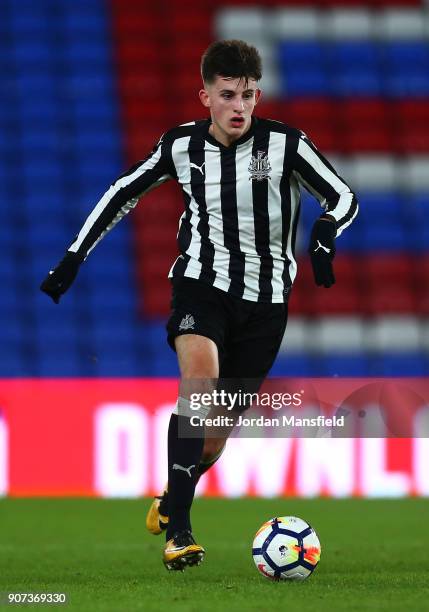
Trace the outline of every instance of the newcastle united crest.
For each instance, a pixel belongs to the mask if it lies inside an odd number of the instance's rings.
[[[257,151],[257,157],[252,156],[248,169],[250,173],[249,180],[255,180],[260,181],[266,179],[270,179],[269,173],[271,172],[271,167],[270,163],[268,159],[268,155],[263,151]]]

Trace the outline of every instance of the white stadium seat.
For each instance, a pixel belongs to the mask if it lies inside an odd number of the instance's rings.
[[[364,335],[365,325],[362,319],[355,317],[330,316],[319,320],[313,327],[311,335],[311,347],[314,352],[337,353],[349,353],[355,351],[357,352],[362,350],[364,346]]]
[[[375,14],[374,20],[375,36],[382,39],[395,40],[401,39],[405,40],[414,39],[420,39],[425,37],[425,14],[419,9],[391,9]]]
[[[269,27],[271,36],[282,40],[301,39],[316,39],[320,37],[321,31],[321,20],[319,11],[308,9],[280,9],[270,12]]]
[[[421,346],[421,328],[418,319],[411,316],[389,316],[369,322],[366,329],[365,348],[368,351],[402,352],[419,350]]]
[[[405,159],[402,164],[401,181],[403,189],[412,191],[427,190],[429,189],[429,156],[418,156],[414,157],[410,157]]]
[[[247,9],[225,9],[218,12],[216,16],[215,27],[217,37],[221,39],[243,39],[247,42],[258,46],[263,45],[267,38],[267,20],[265,11],[258,9],[249,8]]]
[[[362,9],[337,9],[339,10],[327,11],[323,19],[322,32],[324,38],[337,40],[346,39],[367,39],[372,37],[373,33],[373,19],[372,15],[368,10]]]
[[[290,317],[282,343],[280,351],[285,353],[294,352],[303,352],[308,350],[309,338],[309,323],[306,318],[296,317]]]
[[[399,186],[400,180],[397,165],[393,157],[387,156],[368,155],[352,157],[349,162],[348,173],[344,175],[357,190],[386,189],[395,189]]]

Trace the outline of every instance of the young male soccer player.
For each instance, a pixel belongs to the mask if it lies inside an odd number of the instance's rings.
[[[57,303],[72,283],[83,261],[98,242],[138,201],[144,193],[170,179],[179,182],[184,197],[185,211],[181,217],[178,238],[179,254],[170,271],[173,290],[172,313],[167,325],[169,345],[176,351],[182,380],[210,381],[246,378],[262,381],[269,371],[277,354],[286,326],[289,293],[296,274],[294,250],[300,203],[300,184],[319,200],[324,212],[314,223],[309,248],[316,284],[330,287],[335,281],[332,264],[335,253],[335,238],[352,222],[358,211],[356,198],[347,185],[302,131],[280,122],[253,117],[253,112],[261,94],[258,84],[262,75],[259,51],[242,41],[228,40],[213,43],[204,53],[201,66],[203,83],[199,98],[211,117],[181,125],[165,133],[149,155],[116,180],[95,207],[62,260],[43,282],[41,288]],[[179,396],[176,410],[171,416],[168,434],[168,492],[153,501],[147,520],[148,529],[155,534],[167,531],[163,560],[168,569],[179,569],[201,562],[205,551],[192,537],[190,511],[197,480],[219,457],[225,443],[224,437],[204,438],[203,427],[199,436],[183,437],[178,430],[189,422],[189,400]]]

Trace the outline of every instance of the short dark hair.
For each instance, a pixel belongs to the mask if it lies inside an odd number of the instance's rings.
[[[217,75],[234,78],[243,78],[247,81],[250,77],[258,82],[262,76],[262,64],[260,55],[257,49],[253,46],[241,40],[232,40],[217,41],[211,44],[204,53],[201,60],[201,73],[204,83],[210,84],[213,83]]]

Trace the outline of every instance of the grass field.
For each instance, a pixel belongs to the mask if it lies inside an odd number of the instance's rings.
[[[93,612],[100,611],[169,611],[177,612],[234,611],[270,611],[329,612],[349,610],[400,611],[418,612],[429,609],[429,531],[427,525],[429,500],[419,499],[397,500],[340,500],[250,499],[238,500],[198,499],[194,506],[194,532],[207,551],[206,561],[200,567],[190,568],[184,573],[168,573],[160,562],[161,538],[148,535],[143,528],[147,500],[51,499],[2,499],[0,503],[0,591],[27,592],[67,592],[70,602],[64,609]],[[309,521],[318,532],[322,545],[322,559],[313,576],[303,583],[273,583],[257,574],[250,552],[253,534],[262,522],[273,515],[297,515]],[[40,609],[48,606],[26,606]]]

